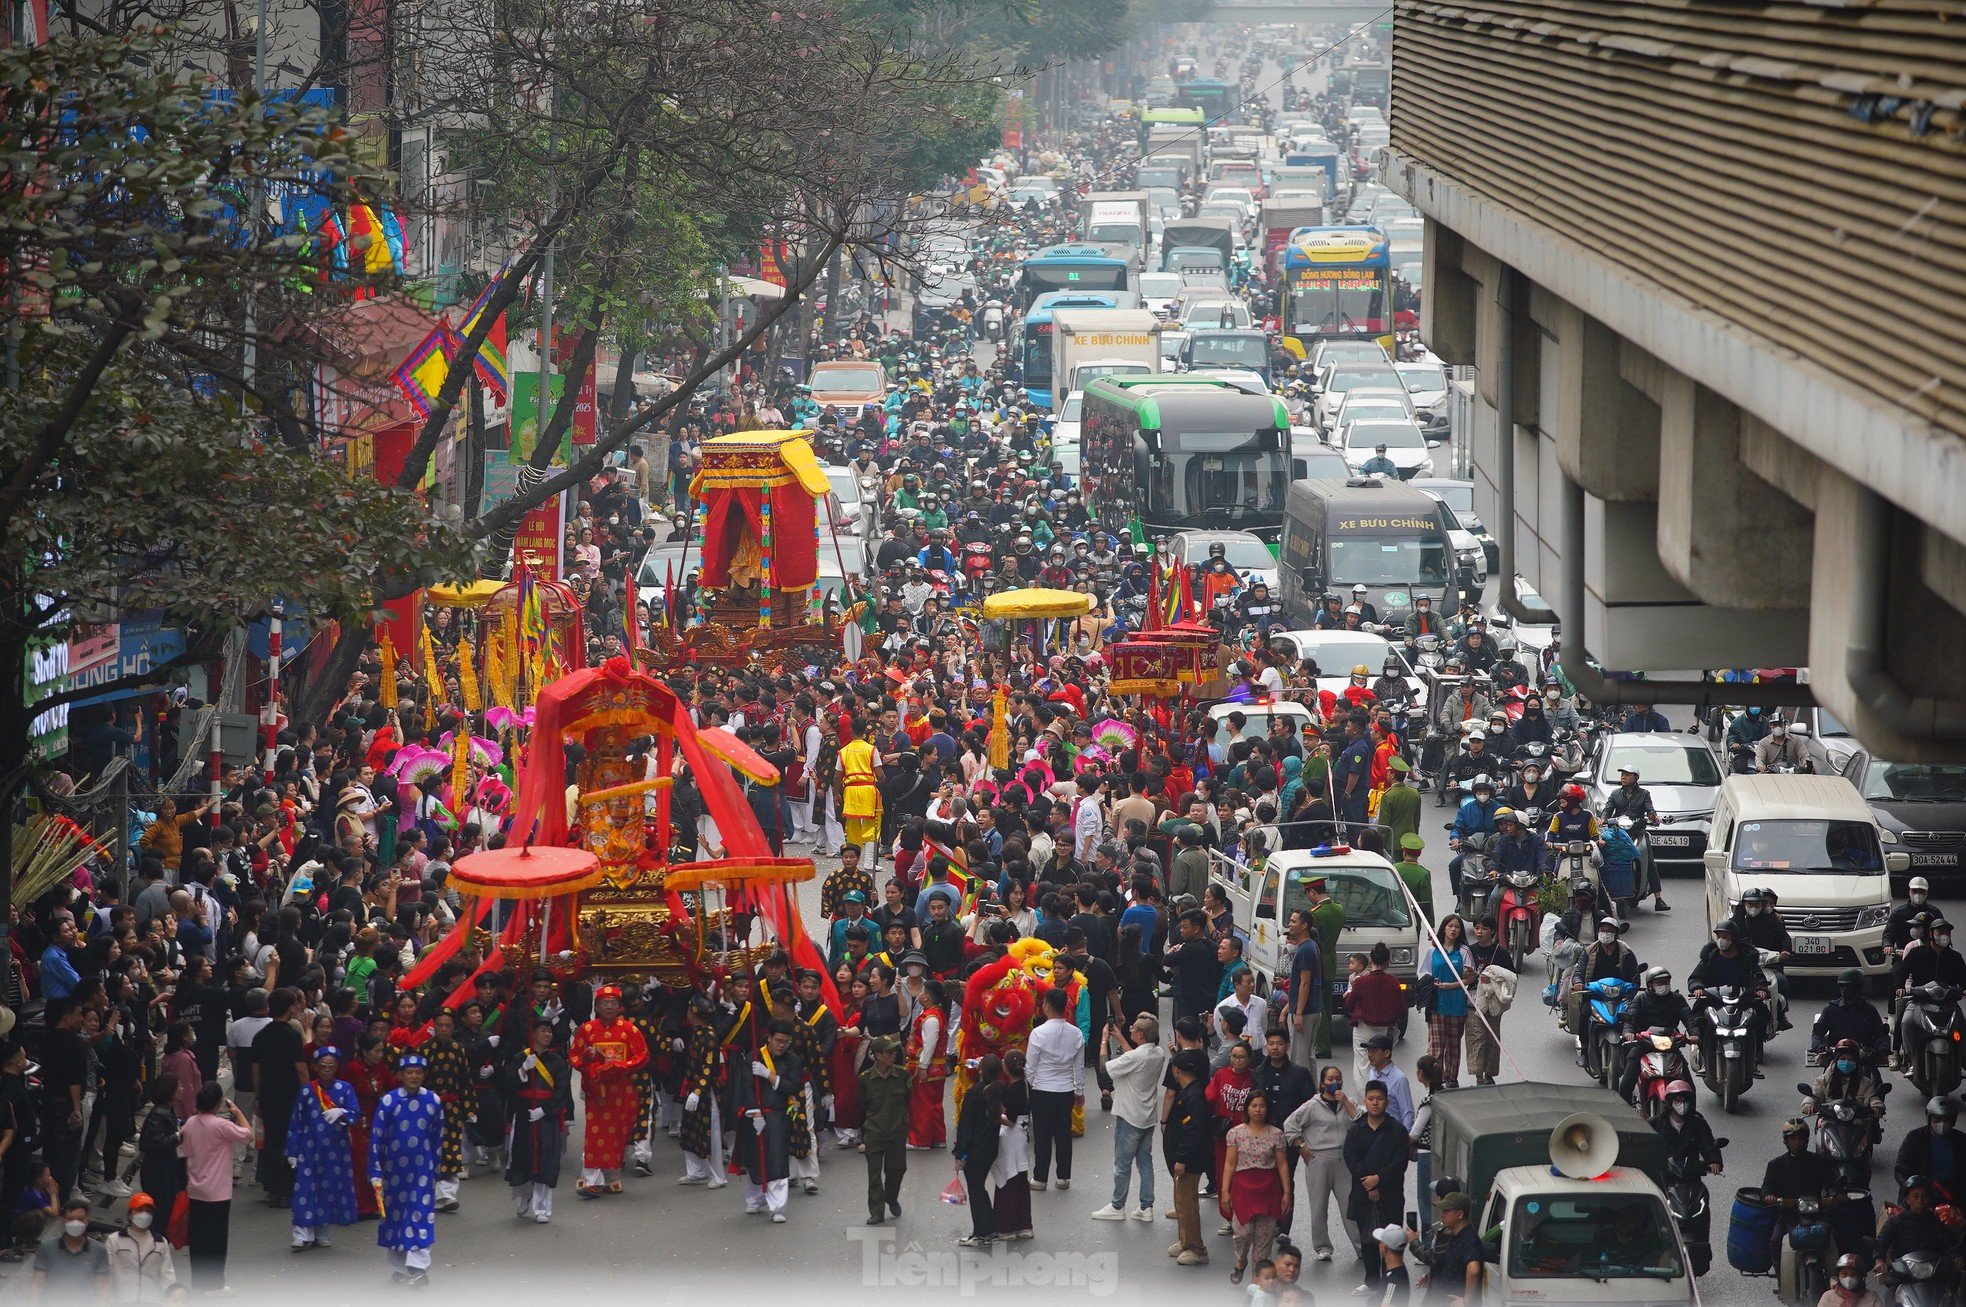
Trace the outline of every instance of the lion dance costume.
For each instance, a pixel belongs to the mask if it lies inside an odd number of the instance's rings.
[[[965,989],[957,1043],[959,1063],[955,1078],[954,1099],[958,1113],[965,1093],[975,1078],[969,1064],[986,1054],[1003,1055],[1008,1049],[1024,1045],[1034,1024],[1044,990],[1050,986],[1053,947],[1038,938],[1015,940],[1005,957],[971,974]]]

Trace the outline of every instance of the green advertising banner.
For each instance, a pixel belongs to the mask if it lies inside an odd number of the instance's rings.
[[[512,406],[510,410],[511,449],[515,460],[529,458],[537,441],[539,429],[539,377],[537,372],[523,372],[513,375]],[[546,417],[550,420],[562,397],[564,378],[556,372],[550,379]],[[566,443],[563,436],[560,451],[556,454],[555,462],[564,464]]]

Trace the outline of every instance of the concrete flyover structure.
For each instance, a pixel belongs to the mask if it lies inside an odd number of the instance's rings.
[[[1387,17],[1393,9],[1389,0],[1373,3],[1350,0],[1244,0],[1217,0],[1198,21],[1217,23],[1273,24],[1278,23],[1343,25],[1349,27]]]
[[[1585,650],[1606,668],[1637,670],[1809,665],[1814,695],[1884,758],[1966,758],[1966,218],[1966,43],[1945,8],[1916,0],[1397,0],[1387,181],[1427,216],[1424,339],[1448,361],[1478,369],[1473,446],[1479,508],[1522,573],[1561,613],[1568,658]],[[1648,684],[1632,693],[1669,701],[1697,697],[1696,687]]]

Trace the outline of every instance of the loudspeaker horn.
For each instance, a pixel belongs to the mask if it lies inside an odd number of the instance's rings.
[[[1561,1174],[1572,1179],[1591,1179],[1603,1174],[1615,1164],[1619,1149],[1619,1141],[1614,1126],[1595,1113],[1581,1112],[1567,1117],[1552,1130],[1549,1140],[1550,1163]]]

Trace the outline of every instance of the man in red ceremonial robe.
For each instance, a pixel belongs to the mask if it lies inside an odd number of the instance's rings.
[[[911,1079],[908,1115],[908,1148],[918,1150],[944,1146],[947,1140],[943,1101],[949,1070],[947,1051],[950,1035],[944,987],[940,981],[931,979],[924,982],[924,1002],[910,1025],[904,1051]]]
[[[595,991],[595,1016],[581,1025],[575,1033],[568,1059],[572,1067],[580,1072],[586,1116],[582,1178],[576,1189],[583,1199],[624,1192],[618,1175],[632,1135],[638,1102],[634,1074],[648,1065],[649,1053],[644,1037],[633,1023],[622,1017],[622,998],[620,988],[608,984]]]

